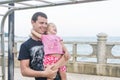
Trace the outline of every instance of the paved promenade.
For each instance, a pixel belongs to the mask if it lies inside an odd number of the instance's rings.
[[[120,80],[120,78],[114,77],[101,76],[91,75],[81,74],[67,73],[68,80]],[[15,75],[14,80],[34,80],[34,78],[24,77],[20,74],[20,69],[19,68],[15,68],[14,73],[15,71],[14,75],[14,77]],[[7,80],[8,80],[8,79],[7,78]]]
[[[67,80],[120,80],[120,78],[117,78],[118,77],[96,76],[97,75],[75,74],[75,73],[67,73],[67,77],[69,78]],[[24,77],[21,75],[20,70],[19,68],[16,68],[14,70],[15,73],[14,73],[14,80],[34,80],[34,78],[30,78],[30,77]],[[7,68],[6,68],[6,74],[7,74]],[[0,71],[0,74],[1,74],[1,71]],[[0,80],[2,80],[1,77]],[[6,80],[8,80],[7,78]],[[0,69],[1,70],[1,69]],[[7,76],[7,75],[6,75]]]

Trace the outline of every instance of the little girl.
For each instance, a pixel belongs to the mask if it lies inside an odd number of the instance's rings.
[[[44,58],[43,62],[44,61],[43,63],[46,68],[48,65],[52,65],[58,61],[61,57],[63,54],[65,58],[67,61],[70,57],[69,53],[68,55],[68,50],[66,48],[63,43],[63,41],[60,37],[55,34],[57,34],[57,30],[55,24],[51,23],[49,23],[47,29],[46,34],[40,34],[36,32],[33,30],[32,29],[32,34],[39,38],[41,39],[39,40],[42,40],[44,46],[44,50],[45,54]],[[66,66],[63,66],[59,68],[59,72],[61,77],[61,80],[67,80],[66,73]],[[49,80],[53,80],[51,79],[46,79]]]

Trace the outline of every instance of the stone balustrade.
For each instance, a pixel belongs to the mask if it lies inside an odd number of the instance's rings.
[[[116,56],[112,54],[112,50],[114,46],[119,45],[120,45],[120,42],[107,42],[107,35],[104,33],[99,33],[97,36],[97,41],[95,42],[78,42],[80,41],[76,42],[71,41],[63,42],[67,45],[68,44],[72,45],[72,52],[70,52],[71,54],[71,59],[68,61],[67,66],[67,72],[79,73],[84,74],[89,74],[98,75],[109,76],[120,77],[120,63],[109,63],[108,60],[111,59],[116,59],[120,60],[120,56]],[[77,45],[84,45],[82,44],[87,45],[89,45],[91,48],[92,50],[93,51],[87,54],[82,53],[78,53],[78,50],[79,46]],[[15,41],[15,46],[14,50],[15,56],[15,66],[18,67],[19,67],[19,61],[17,59],[18,51],[17,47],[18,43],[22,43],[24,41],[17,41],[16,43]],[[77,60],[80,58],[92,58],[96,60],[94,61],[83,61],[86,59],[82,60]]]

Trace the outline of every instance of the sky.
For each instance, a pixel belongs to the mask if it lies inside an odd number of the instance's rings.
[[[31,21],[31,16],[36,12],[41,11],[47,14],[48,18],[48,22],[52,22],[56,24],[58,31],[58,33],[57,34],[61,36],[95,36],[99,33],[105,33],[109,36],[120,36],[120,0],[108,0],[104,1],[100,1],[96,2],[85,3],[70,5],[58,6],[42,8],[32,9],[27,10],[23,10],[15,11],[15,35],[20,36],[26,37],[29,36],[30,32],[32,28]],[[8,31],[7,24],[5,24],[5,32],[7,32]]]

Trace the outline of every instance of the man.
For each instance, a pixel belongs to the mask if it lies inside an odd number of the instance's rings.
[[[47,78],[50,78],[56,80],[61,80],[59,76],[57,75],[56,77],[56,74],[58,70],[59,67],[65,64],[63,64],[64,61],[64,63],[66,62],[63,56],[54,66],[48,66],[44,71],[43,63],[43,59],[44,55],[43,46],[42,42],[36,37],[33,35],[32,34],[31,38],[30,38],[22,44],[20,49],[19,54],[18,60],[20,60],[20,66],[21,72],[23,76],[34,77],[35,77],[35,80],[47,80]],[[34,30],[39,33],[42,34],[44,34],[46,30],[48,20],[47,22],[47,15],[45,13],[41,12],[38,12],[36,13],[32,16],[31,22]]]

